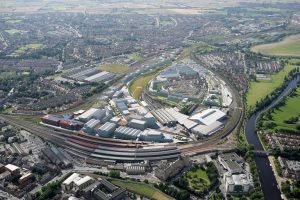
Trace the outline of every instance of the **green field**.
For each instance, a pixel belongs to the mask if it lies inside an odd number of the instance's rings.
[[[107,71],[114,73],[119,73],[119,74],[128,72],[132,69],[130,67],[126,65],[114,64],[104,64],[106,65],[102,65],[98,67],[100,70]]]
[[[27,32],[22,30],[16,29],[7,29],[9,30],[5,30],[5,32],[11,35],[19,33],[22,34]]]
[[[7,19],[5,22],[7,23],[14,24],[22,22],[22,20],[20,19]]]
[[[151,74],[143,76],[140,77],[136,79],[131,83],[129,87],[129,91],[136,100],[140,99],[141,95],[143,90],[147,85],[157,74],[155,73],[151,73]]]
[[[274,109],[274,113],[271,114],[272,118],[272,120],[268,120],[268,122],[272,122],[276,123],[276,127],[275,125],[272,129],[286,129],[294,131],[298,131],[296,127],[300,125],[300,120],[298,120],[298,122],[290,124],[283,121],[287,120],[292,117],[296,117],[300,118],[300,87],[298,87],[295,96],[289,96],[286,101],[286,104],[278,109]]]
[[[27,50],[32,49],[40,49],[43,45],[39,43],[31,43],[33,44],[28,44],[24,46],[21,47],[15,51],[15,53],[22,54],[26,52]]]
[[[257,53],[261,53],[266,55],[285,56],[293,56],[300,57],[300,34],[296,34],[298,35],[294,35],[287,37],[281,41],[279,42],[267,44],[258,45],[251,48],[252,51]]]
[[[0,81],[12,80],[13,79],[17,77],[18,76],[16,72],[1,72],[0,75]]]
[[[130,57],[136,61],[141,61],[145,59],[141,56],[141,55],[136,52],[135,53],[131,53],[130,56]]]
[[[189,183],[190,188],[191,188],[196,191],[201,191],[205,188],[206,188],[210,185],[210,181],[207,174],[203,169],[199,168],[196,170],[190,170],[186,175],[187,178]]]
[[[152,199],[161,200],[169,200],[173,199],[171,198],[157,189],[152,186],[152,185],[141,183],[129,181],[117,180],[113,180],[111,181],[113,184],[126,189],[134,193],[136,193],[147,197]]]
[[[282,84],[284,80],[284,78],[290,71],[296,67],[295,65],[288,64],[279,72],[273,75],[271,75],[271,80],[267,80],[251,81],[250,84],[249,89],[247,93],[247,108],[254,107],[257,101],[259,101],[265,97]]]

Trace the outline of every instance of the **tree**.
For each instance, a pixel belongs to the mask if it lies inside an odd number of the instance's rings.
[[[116,170],[113,170],[109,172],[109,176],[113,178],[120,178],[120,171]]]

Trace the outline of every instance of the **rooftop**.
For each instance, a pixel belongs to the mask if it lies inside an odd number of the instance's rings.
[[[226,114],[220,110],[218,109],[208,109],[206,110],[205,110],[200,113],[198,113],[190,117],[189,119],[197,121],[204,124],[205,125],[209,125],[215,122],[216,121],[220,120],[226,116]]]
[[[10,164],[8,164],[4,167],[6,168],[10,171],[15,171],[21,168],[18,168],[20,167]]]
[[[68,185],[72,183],[70,182],[72,182],[79,177],[79,174],[75,173],[74,173],[66,179],[63,183],[63,184]]]

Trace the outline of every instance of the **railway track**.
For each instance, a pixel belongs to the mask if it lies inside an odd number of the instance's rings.
[[[19,128],[24,129],[48,141],[54,142],[56,144],[62,146],[62,142],[66,141],[70,142],[70,140],[74,140],[83,141],[90,145],[96,145],[92,146],[103,151],[109,151],[113,152],[116,151],[116,147],[123,151],[133,151],[138,149],[137,144],[131,143],[129,144],[117,143],[118,140],[113,141],[111,140],[104,139],[104,141],[98,140],[101,138],[93,136],[98,139],[96,141],[93,137],[85,138],[86,134],[77,134],[65,133],[54,130],[36,125],[28,122],[21,121],[17,118],[12,116],[4,115],[0,115],[0,118],[8,123],[13,125]],[[204,150],[224,138],[228,135],[233,132],[238,125],[242,119],[242,110],[237,110],[238,115],[238,119],[231,126],[226,128],[226,130],[221,133],[212,136],[206,139],[199,141],[194,141],[187,144],[176,145],[182,154],[189,154],[193,152],[196,154],[203,149]],[[68,145],[64,144],[64,148]],[[161,149],[156,149],[157,152]]]
[[[174,159],[178,158],[181,152],[177,148],[176,146],[168,145],[160,148],[148,146],[151,149],[135,148],[130,148],[135,146],[135,144],[129,148],[125,151],[124,145],[128,147],[128,144],[120,144],[114,143],[110,144],[104,143],[108,146],[103,147],[102,144],[96,144],[91,141],[93,140],[87,140],[83,137],[79,137],[70,133],[69,134],[56,131],[43,127],[27,122],[23,121],[11,116],[6,116],[0,115],[0,120],[3,120],[12,125],[18,128],[26,130],[48,141],[52,142],[57,145],[68,149],[68,151],[73,151],[73,154],[79,153],[79,157],[86,156],[92,159],[101,160],[132,161],[132,162],[136,161],[151,160],[151,161],[165,159]]]

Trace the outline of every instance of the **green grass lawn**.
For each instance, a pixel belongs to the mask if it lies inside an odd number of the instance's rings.
[[[129,89],[130,92],[134,98],[138,100],[141,96],[143,90],[147,85],[157,74],[156,73],[152,74],[151,72],[151,74],[143,76],[140,77],[136,79],[130,84]]]
[[[271,114],[273,119],[272,122],[274,122],[278,125],[272,129],[287,129],[295,131],[297,131],[296,126],[300,124],[300,87],[297,88],[296,96],[288,97],[285,105],[280,107],[279,110],[275,109],[275,112]],[[288,124],[283,121],[286,120],[287,120],[292,117],[298,117],[299,119],[299,121],[296,123],[292,124]]]
[[[7,23],[14,24],[22,22],[22,20],[20,19],[7,19],[5,22]]]
[[[17,77],[18,76],[16,72],[1,72],[0,75],[0,81],[4,81],[12,79]]]
[[[33,44],[28,44],[21,47],[14,52],[20,54],[21,54],[26,52],[27,50],[32,49],[40,49],[43,45],[44,44],[36,43],[31,43]]]
[[[202,190],[210,185],[210,181],[207,174],[203,169],[200,168],[195,171],[193,170],[188,171],[186,175],[187,178],[189,182],[189,185],[193,190],[198,191],[202,191]]]
[[[136,52],[135,53],[131,53],[130,55],[132,58],[133,59],[136,61],[141,61],[145,59],[141,56],[141,55]]]
[[[161,200],[169,200],[173,199],[171,198],[157,189],[153,186],[149,184],[146,184],[137,182],[118,180],[112,180],[111,182],[115,185],[120,186],[118,187],[124,188],[134,193],[138,193],[139,194],[147,197],[152,199]]]
[[[281,41],[279,42],[267,44],[258,45],[251,48],[251,50],[255,52],[260,53],[267,55],[284,56],[294,56],[299,57],[300,55],[300,34],[296,35],[294,35],[287,37]]]
[[[9,29],[4,31],[11,35],[13,35],[18,33],[22,34],[27,32],[22,30],[16,29]]]
[[[290,71],[296,67],[295,65],[288,64],[279,72],[273,75],[271,75],[271,80],[266,80],[252,81],[251,80],[249,89],[247,93],[247,108],[254,107],[256,102],[259,101],[269,94],[283,83],[284,79],[284,78]]]
[[[119,74],[128,72],[132,69],[130,67],[126,65],[114,64],[105,64],[107,65],[102,65],[97,68],[104,71],[108,71],[113,73],[117,73]]]

